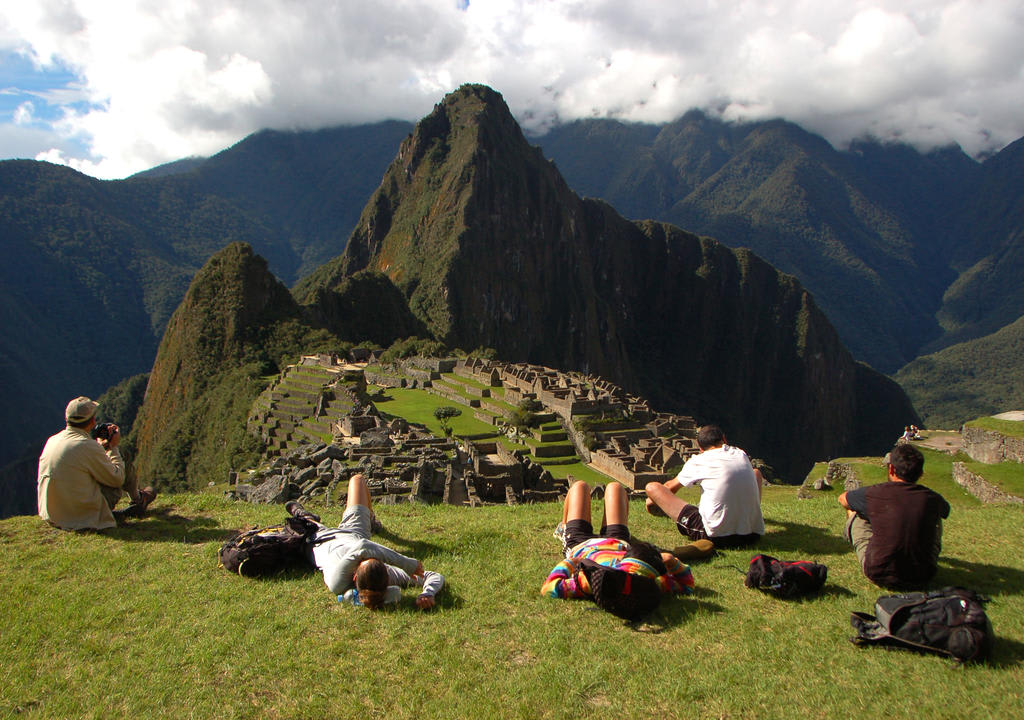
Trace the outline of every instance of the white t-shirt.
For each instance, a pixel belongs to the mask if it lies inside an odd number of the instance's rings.
[[[698,507],[706,531],[710,537],[738,534],[742,535],[754,533],[764,535],[765,528],[760,505],[758,481],[748,457],[744,451],[735,447],[726,445],[703,452],[690,458],[675,478],[684,486],[700,485],[702,492]]]

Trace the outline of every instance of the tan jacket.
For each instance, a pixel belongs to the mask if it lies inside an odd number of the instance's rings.
[[[49,438],[39,459],[37,487],[38,514],[50,523],[63,529],[104,528],[117,526],[112,513],[101,491],[100,484],[116,488],[123,487],[125,475],[123,461],[117,448],[106,451],[84,430],[68,426],[63,431]]]

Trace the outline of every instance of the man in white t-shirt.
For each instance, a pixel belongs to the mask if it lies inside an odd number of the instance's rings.
[[[675,520],[680,533],[694,541],[710,541],[716,547],[740,547],[754,543],[764,534],[765,528],[760,504],[763,479],[759,471],[753,468],[744,450],[728,445],[722,429],[715,425],[705,425],[698,430],[697,441],[701,453],[690,458],[674,479],[665,484],[652,482],[645,487],[648,512],[656,513],[658,509]],[[680,487],[701,486],[701,497],[697,507],[674,495]]]

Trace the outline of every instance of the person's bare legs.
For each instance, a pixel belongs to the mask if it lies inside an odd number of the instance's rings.
[[[658,508],[674,522],[679,517],[681,512],[689,504],[674,494],[673,490],[663,483],[650,482],[644,487],[647,498],[646,504],[648,511],[653,513],[652,506]],[[676,489],[681,486],[677,484]]]
[[[602,527],[615,524],[628,525],[628,493],[623,485],[617,482],[611,481],[605,487]]]
[[[563,507],[562,523],[566,524],[569,520],[580,520],[591,521],[591,500],[590,489],[586,481],[578,480],[571,486],[566,496]]]
[[[370,509],[371,513],[371,519],[370,530],[371,534],[376,534],[383,531],[383,527],[372,508],[371,495],[363,473],[358,473],[349,480],[347,496],[347,509],[356,505],[362,505]]]
[[[363,505],[372,510],[371,497],[368,486],[362,473],[358,473],[350,478],[347,493],[347,508],[357,505]]]

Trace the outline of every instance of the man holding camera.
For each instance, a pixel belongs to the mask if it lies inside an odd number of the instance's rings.
[[[39,460],[37,487],[38,513],[44,520],[61,529],[102,529],[116,526],[113,509],[125,492],[133,503],[119,514],[140,516],[157,495],[151,487],[140,491],[134,481],[126,482],[125,467],[118,448],[121,437],[117,425],[107,423],[94,441],[90,433],[96,425],[95,412],[99,404],[85,397],[78,397],[67,405],[65,414],[67,427],[47,440]]]

